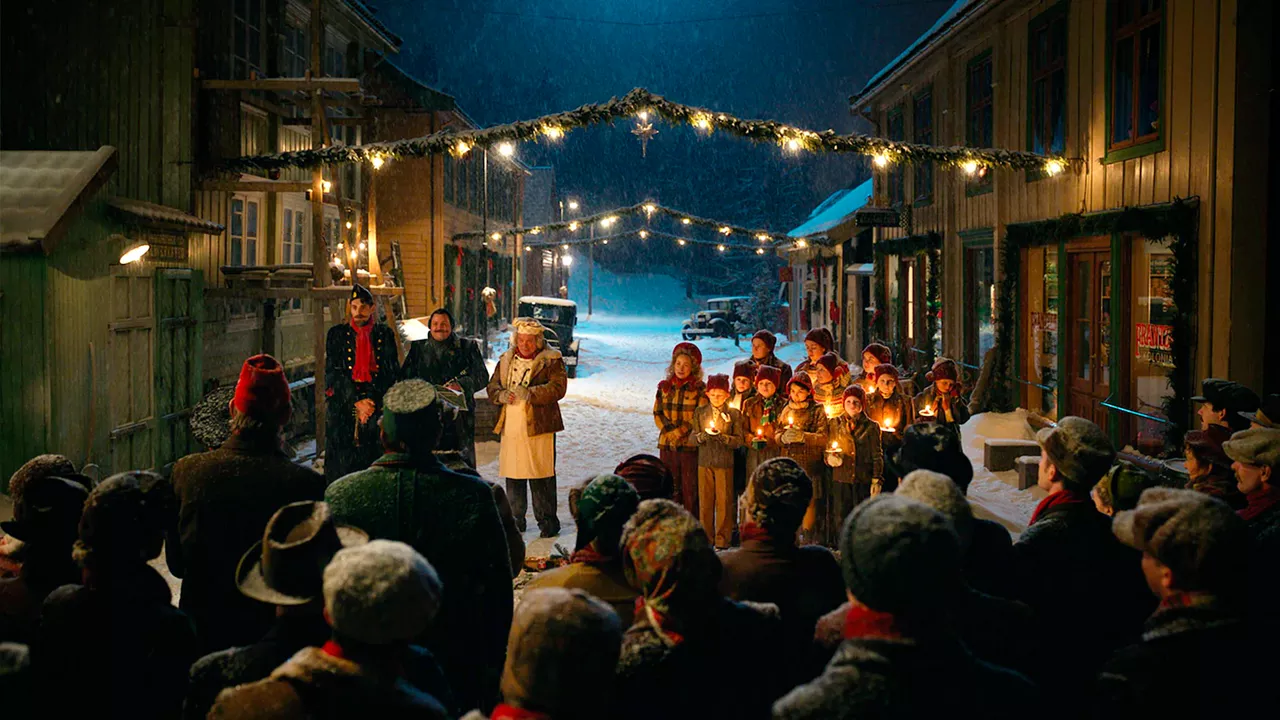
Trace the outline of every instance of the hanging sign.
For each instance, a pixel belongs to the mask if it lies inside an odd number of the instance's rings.
[[[900,223],[900,215],[898,210],[888,208],[864,207],[854,212],[854,220],[857,225],[865,227],[898,227]]]

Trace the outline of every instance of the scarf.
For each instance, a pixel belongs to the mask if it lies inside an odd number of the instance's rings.
[[[871,637],[895,639],[904,637],[904,633],[895,618],[891,613],[877,611],[861,605],[852,605],[845,619],[843,633],[844,639]]]
[[[765,528],[753,521],[747,521],[740,526],[740,538],[742,542],[753,541],[768,541],[772,539],[769,533]]]
[[[671,621],[667,614],[655,609],[652,602],[647,602],[645,597],[636,597],[635,604],[635,616],[651,626],[660,640],[669,647],[675,647],[684,641],[684,635],[671,629]]]
[[[1043,499],[1037,506],[1034,511],[1028,525],[1033,525],[1041,515],[1051,508],[1062,505],[1081,503],[1092,503],[1092,499],[1086,494],[1082,494],[1067,490],[1063,490],[1052,494]]]
[[[551,716],[546,714],[515,707],[504,703],[499,703],[494,709],[490,715],[488,720],[551,720]]]
[[[777,410],[779,405],[778,396],[776,393],[768,398],[761,396],[761,406],[763,410],[761,421],[762,424],[776,425],[777,417]]]
[[[352,381],[359,383],[367,383],[372,381],[372,376],[378,369],[371,338],[373,324],[371,320],[361,327],[352,322],[350,325],[356,335],[355,357],[352,372]]]
[[[1276,507],[1280,502],[1280,486],[1267,484],[1245,496],[1247,502],[1247,506],[1237,511],[1240,517],[1246,521],[1251,521]]]
[[[588,545],[572,553],[569,560],[570,564],[591,564],[595,565],[608,563],[612,558],[603,555],[596,549],[594,543],[589,543]]]

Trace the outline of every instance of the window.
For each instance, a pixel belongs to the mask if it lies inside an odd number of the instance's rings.
[[[282,47],[282,57],[280,72],[283,77],[302,78],[308,68],[310,56],[310,43],[309,30],[304,27],[288,24],[285,29]]]
[[[452,205],[456,203],[456,198],[455,185],[457,173],[457,161],[452,154],[446,154],[443,160],[443,179],[442,177],[444,202]]]
[[[993,144],[993,71],[991,51],[989,50],[971,60],[967,66],[966,97],[966,140],[969,147],[990,148]],[[987,167],[981,165],[975,174],[969,181],[968,194],[977,194],[991,190],[991,173]]]
[[[1108,152],[1160,141],[1163,11],[1162,0],[1112,0],[1109,7],[1110,53]]]
[[[325,74],[330,77],[346,77],[347,72],[346,63],[346,56],[344,46],[344,42],[340,40],[335,40],[326,45],[325,51],[324,64]]]
[[[261,73],[262,63],[262,35],[263,17],[261,0],[234,0],[233,6],[232,73],[234,78],[248,78],[251,72]]]
[[[285,208],[282,231],[281,260],[282,264],[298,264],[305,263],[305,232],[306,214],[302,209]]]
[[[1029,26],[1028,115],[1028,147],[1030,151],[1041,154],[1059,154],[1065,152],[1065,95],[1067,12],[1064,4],[1049,10],[1032,20]]]
[[[915,96],[913,103],[913,142],[921,144],[933,144],[933,136],[932,87]],[[926,205],[932,202],[933,194],[933,163],[926,161],[914,164],[914,197],[916,205]]]
[[[904,182],[905,178],[901,163],[893,163],[886,172],[887,192],[889,206],[898,206],[902,204],[905,197]],[[903,108],[900,106],[888,112],[887,125],[887,135],[890,140],[901,141],[905,139],[905,134]]]
[[[258,264],[257,250],[259,237],[259,211],[260,205],[258,201],[237,196],[231,200],[230,266],[253,266]]]

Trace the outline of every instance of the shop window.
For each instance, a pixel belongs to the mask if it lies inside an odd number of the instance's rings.
[[[1030,151],[1041,154],[1062,154],[1065,150],[1065,107],[1067,12],[1066,4],[1062,3],[1034,18],[1028,26],[1028,104],[1028,147]]]
[[[993,147],[993,76],[992,53],[988,50],[969,61],[967,66],[966,97],[966,141],[969,147],[988,148]],[[990,168],[981,165],[972,178],[968,178],[967,193],[971,195],[987,192],[992,189],[992,176]]]
[[[1111,0],[1108,9],[1109,56],[1110,62],[1108,81],[1109,92],[1107,150],[1109,160],[1121,160],[1161,149],[1161,128],[1163,72],[1163,21],[1164,9],[1162,0]],[[1129,151],[1115,156],[1110,155],[1117,151]]]
[[[1174,318],[1176,314],[1171,288],[1173,256],[1167,245],[1147,240],[1134,239],[1131,248],[1131,293],[1129,313],[1132,320],[1127,339],[1132,351],[1130,394],[1133,410],[1156,417],[1164,418],[1163,402],[1174,393],[1168,381],[1168,373],[1173,364],[1171,345]],[[1139,449],[1161,448],[1167,429],[1166,423],[1135,416],[1130,438]]]
[[[966,281],[965,293],[966,325],[965,329],[966,347],[966,361],[973,365],[980,365],[987,351],[994,345],[995,337],[994,298],[995,291],[994,250],[992,246],[966,248]]]
[[[892,163],[886,173],[887,193],[888,203],[892,208],[902,204],[905,196],[904,185],[905,174],[902,163]],[[899,106],[888,113],[887,122],[887,135],[889,140],[900,141],[905,139],[903,107]]]
[[[913,142],[920,144],[933,144],[933,124],[932,87],[915,96],[913,103]],[[921,161],[914,164],[914,201],[917,206],[929,205],[933,198],[933,175],[934,169],[932,161]]]

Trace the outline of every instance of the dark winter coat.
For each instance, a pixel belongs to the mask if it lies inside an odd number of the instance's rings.
[[[378,425],[384,393],[400,378],[400,365],[393,329],[383,324],[375,324],[371,331],[376,367],[371,382],[357,383],[352,378],[355,356],[356,332],[348,322],[330,327],[326,337],[325,386],[326,439],[325,476],[329,482],[352,472],[364,469],[381,455],[380,431]],[[360,427],[357,441],[355,403],[365,399],[373,400],[375,407],[375,414]]]
[[[822,668],[811,664],[811,644],[817,619],[845,602],[845,586],[839,565],[831,551],[819,546],[797,547],[792,540],[779,541],[767,538],[745,539],[740,547],[720,554],[723,571],[719,590],[731,600],[776,604],[779,608],[784,636],[788,687],[813,678]]]
[[[884,426],[888,421],[895,430],[891,433],[882,433],[882,445],[885,458],[891,463],[895,453],[903,445],[905,429],[916,421],[913,403],[900,386],[895,389],[894,394],[887,398],[878,393],[869,397],[865,414],[880,426]]]
[[[883,454],[881,442],[881,432],[878,426],[863,413],[851,422],[846,414],[831,419],[828,423],[828,442],[838,442],[845,455],[843,464],[830,470],[833,482],[869,485],[873,479],[883,478]]]
[[[526,551],[524,540],[516,524],[513,511],[503,485],[483,479],[473,465],[469,465],[457,451],[436,451],[434,455],[448,468],[459,473],[480,479],[490,487],[506,538],[513,579],[518,576],[523,567]]]
[[[563,431],[564,425],[559,405],[567,391],[567,372],[561,353],[548,347],[539,351],[535,358],[527,385],[529,409],[526,414],[527,432],[530,436]],[[499,398],[508,381],[508,364],[515,353],[510,349],[500,357],[487,387],[487,395],[491,403],[501,404]],[[500,436],[506,420],[506,406],[503,405],[493,431]]]
[[[751,365],[753,374],[757,371],[760,365],[766,365],[779,369],[781,378],[777,389],[780,392],[784,392],[788,382],[793,376],[793,369],[791,365],[781,360],[771,351],[767,357],[761,360],[752,357],[747,360]]]
[[[33,647],[33,662],[43,714],[50,718],[126,717],[131,718],[175,718],[181,713],[188,668],[198,655],[195,630],[186,614],[171,605],[171,593],[164,579],[149,566],[139,565],[133,572],[93,586],[66,585],[53,592],[44,603],[39,642]]]
[[[328,487],[324,500],[330,504],[336,521],[360,527],[375,539],[397,540],[413,546],[434,566],[446,590],[440,612],[420,642],[438,658],[454,691],[456,713],[475,707],[489,707],[495,699],[512,616],[513,598],[507,544],[490,487],[479,479],[447,470],[434,456],[419,458],[388,452],[369,469],[348,476]]]
[[[743,446],[745,440],[746,426],[741,412],[728,407],[727,403],[720,408],[715,408],[709,403],[695,409],[693,424],[696,433],[701,433],[701,440],[698,444],[698,466],[713,468],[733,468],[734,450]],[[719,435],[711,435],[706,432],[711,423],[714,412]]]
[[[958,432],[960,427],[971,417],[967,404],[963,402],[957,394],[952,394],[949,400],[952,420],[948,421],[940,400],[936,385],[931,385],[915,396],[913,409],[916,422],[935,422],[950,427]],[[934,412],[932,416],[921,415],[921,409],[928,408]]]
[[[474,466],[475,460],[475,394],[487,387],[489,376],[478,343],[455,333],[442,342],[430,337],[411,343],[400,374],[402,379],[418,378],[437,385],[455,382],[462,388],[466,406],[466,412],[459,412],[455,422],[446,428],[437,447],[444,450],[459,450]]]
[[[759,395],[755,395],[746,402],[743,412],[748,448],[747,452],[745,473],[748,480],[756,468],[765,461],[781,455],[781,449],[776,438],[776,433],[782,425],[778,421],[778,415],[788,402],[781,395],[776,394],[767,399]],[[765,447],[758,449],[754,446],[757,438],[763,438]],[[757,430],[763,431],[758,435]]]
[[[1062,503],[1046,509],[1013,546],[1015,597],[1029,605],[1041,623],[1046,625],[1033,665],[1036,678],[1048,693],[1067,698],[1079,698],[1078,688],[1090,686],[1102,663],[1114,650],[1136,638],[1142,622],[1155,605],[1142,573],[1139,553],[1121,544],[1112,534],[1110,518],[1098,512],[1091,501]]]
[[[450,715],[439,701],[400,677],[394,677],[342,658],[331,656],[319,648],[309,647],[301,650],[264,680],[226,690],[218,698],[208,717],[218,720],[293,720],[369,718],[407,719],[412,718],[446,718]]]
[[[234,435],[217,450],[186,456],[175,463],[171,476],[179,507],[176,530],[171,532],[166,551],[171,573],[183,579],[180,606],[195,623],[205,651],[256,642],[274,622],[274,607],[242,596],[235,583],[235,571],[242,557],[251,546],[262,539],[267,522],[280,507],[293,502],[322,499],[325,486],[324,478],[310,469],[293,463],[274,440]]]
[[[1005,598],[1014,597],[1017,591],[1011,575],[1013,571],[1014,555],[1012,538],[1009,531],[999,523],[988,519],[973,517],[971,542],[963,561],[964,576],[969,585],[980,592]]]
[[[924,640],[863,637],[843,641],[821,677],[794,689],[773,705],[774,720],[845,720],[883,718],[932,720],[949,717],[1022,719],[1035,712],[1038,695],[1033,684],[1018,673],[978,660],[955,638]]]
[[[667,645],[650,626],[638,620],[624,635],[615,688],[616,708],[600,716],[630,720],[650,720],[657,718],[768,718],[770,705],[784,690],[782,635],[777,608],[719,599],[706,617],[688,626],[699,629],[674,646]]]
[[[602,562],[576,562],[539,573],[525,586],[526,590],[553,587],[571,589],[580,589],[611,605],[618,615],[623,627],[629,627],[635,619],[635,600],[640,594],[628,584],[620,561],[607,559]]]
[[[58,557],[49,557],[42,553],[32,552],[32,545],[24,546],[24,561],[16,577],[0,579],[0,642],[12,642],[30,645],[38,634],[42,605],[48,595],[60,586],[80,582],[80,570],[70,557],[70,548],[65,548],[65,555]]]
[[[696,409],[709,403],[705,390],[705,384],[700,380],[690,380],[682,384],[667,378],[660,382],[656,391],[653,412],[655,424],[659,430],[658,445],[660,449],[697,450],[691,434],[696,429],[694,415]]]
[[[183,715],[189,720],[204,720],[222,690],[262,680],[304,648],[321,646],[330,638],[332,631],[321,617],[286,615],[259,642],[248,646],[231,648],[204,656],[192,664]],[[406,649],[404,661],[404,677],[413,685],[449,707],[452,700],[443,672],[429,651],[413,646]]]
[[[780,456],[794,458],[808,474],[815,486],[815,495],[821,495],[820,483],[826,481],[826,469],[824,461],[824,452],[827,445],[827,419],[822,406],[810,400],[804,409],[796,409],[789,403],[782,408],[778,433],[780,439],[793,415],[795,428],[803,432],[803,443],[780,444]]]
[[[1094,717],[1130,720],[1141,717],[1162,718],[1253,718],[1268,705],[1265,696],[1274,696],[1274,683],[1280,668],[1273,653],[1263,649],[1274,647],[1275,633],[1245,620],[1239,615],[1218,607],[1162,607],[1145,622],[1141,642],[1122,649],[1104,665],[1098,679]]]

